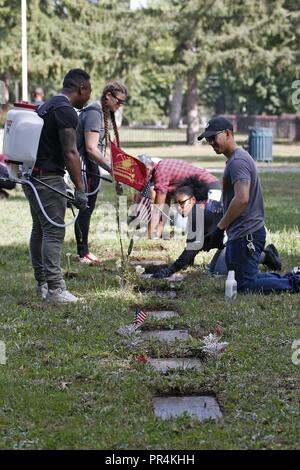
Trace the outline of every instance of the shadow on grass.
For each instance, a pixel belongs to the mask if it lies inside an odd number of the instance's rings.
[[[13,190],[8,192],[9,195],[7,199],[9,200],[7,201],[14,201],[18,202],[21,201],[25,201],[26,199],[25,195],[21,193],[17,192],[16,192]],[[0,202],[0,208],[1,206],[1,200]]]
[[[300,156],[295,157],[293,156],[279,156],[275,155],[274,157],[274,161],[278,164],[279,163],[283,165],[299,165],[300,163]],[[299,151],[300,153],[300,148]]]

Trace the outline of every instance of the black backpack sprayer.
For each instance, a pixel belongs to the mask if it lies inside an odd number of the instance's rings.
[[[36,106],[26,102],[14,103],[14,108],[8,112],[4,128],[3,151],[8,170],[8,178],[1,177],[0,180],[5,181],[10,181],[18,184],[30,186],[35,195],[36,199],[43,214],[50,223],[58,227],[64,228],[76,222],[78,212],[76,216],[73,210],[74,196],[72,191],[69,187],[66,193],[60,191],[52,187],[40,179],[38,180],[32,175],[32,171],[35,165],[39,143],[44,121],[36,112]],[[39,183],[57,193],[68,200],[68,205],[72,210],[74,218],[69,224],[59,224],[51,219],[47,214],[42,204],[37,191],[32,181],[39,181]],[[99,178],[111,182],[111,180],[97,174],[93,175]]]

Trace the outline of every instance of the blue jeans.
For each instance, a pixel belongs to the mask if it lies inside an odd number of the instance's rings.
[[[283,276],[276,273],[260,273],[258,267],[261,253],[265,245],[266,233],[265,228],[263,227],[252,234],[255,252],[250,255],[247,245],[246,237],[239,239],[235,239],[227,242],[226,249],[226,264],[228,270],[234,270],[237,283],[237,290],[243,292],[259,292],[267,294],[275,291],[278,292],[286,291],[292,293],[299,291],[300,280],[300,276],[293,275],[292,273],[288,273]]]

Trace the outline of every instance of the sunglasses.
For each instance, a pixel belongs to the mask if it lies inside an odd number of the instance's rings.
[[[126,100],[120,99],[113,93],[111,91],[111,94],[115,99],[116,100],[118,105],[124,105],[126,102]]]
[[[180,206],[181,207],[183,207],[187,201],[191,199],[191,197],[188,198],[182,201],[176,201],[176,204]]]
[[[221,130],[221,131],[216,132],[213,136],[205,138],[207,139],[205,140],[209,143],[213,142],[215,139],[216,135],[220,134],[224,132],[225,132],[225,130]]]

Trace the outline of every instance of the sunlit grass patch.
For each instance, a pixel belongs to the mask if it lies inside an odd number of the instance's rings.
[[[62,264],[64,271],[68,270],[66,253],[71,253],[70,267],[79,277],[67,281],[69,290],[86,299],[84,304],[55,306],[40,302],[35,296],[35,284],[28,254],[28,243],[31,223],[28,207],[20,189],[13,191],[7,201],[1,201],[1,231],[0,284],[1,306],[0,340],[6,343],[7,365],[0,365],[1,426],[0,447],[14,449],[272,449],[299,448],[300,423],[299,418],[299,367],[292,363],[292,342],[300,337],[299,295],[239,295],[235,302],[224,302],[224,278],[203,275],[203,268],[213,253],[198,253],[195,267],[188,267],[184,281],[175,286],[178,299],[162,299],[140,288],[168,289],[167,281],[142,282],[137,276],[134,267],[129,267],[128,283],[121,288],[121,273],[116,264],[121,257],[118,237],[100,237],[98,228],[102,221],[101,203],[105,199],[113,201],[113,196],[107,185],[102,193],[92,220],[90,241],[92,250],[103,261],[99,267],[80,266],[72,257],[76,254],[73,229],[68,229],[63,251]],[[273,175],[263,174],[262,181],[266,206],[267,242],[275,244],[281,254],[284,270],[300,263],[299,206],[298,174]],[[163,423],[153,415],[152,396],[171,392],[175,394],[207,392],[216,394],[225,415],[219,422],[196,423],[185,417]],[[168,344],[150,340],[130,349],[122,342],[117,330],[132,323],[136,304],[147,310],[177,310],[179,317],[157,321],[148,317],[141,329],[186,329],[190,333],[187,341]],[[182,238],[161,241],[139,240],[135,242],[132,258],[161,259],[172,263],[181,252],[186,240]],[[142,356],[165,357],[200,357],[204,366],[197,373],[190,370],[173,371],[163,376],[137,359]],[[228,346],[217,359],[205,356],[201,351],[201,338],[218,330]],[[127,250],[128,239],[123,242]]]

